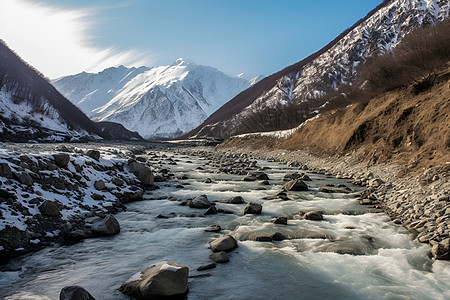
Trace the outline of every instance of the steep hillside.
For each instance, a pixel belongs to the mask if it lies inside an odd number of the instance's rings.
[[[416,171],[433,167],[443,172],[450,172],[450,62],[446,67],[435,75],[431,86],[418,93],[414,84],[406,88],[393,90],[382,94],[372,99],[367,103],[356,103],[347,107],[327,112],[311,120],[302,126],[287,138],[277,138],[273,135],[249,135],[232,138],[225,142],[221,147],[236,146],[250,146],[256,149],[265,147],[271,149],[279,148],[290,150],[305,149],[320,155],[342,155],[356,151],[370,164],[389,162],[403,166],[405,172]]]
[[[104,135],[100,127],[57,91],[39,72],[28,65],[1,41],[0,42],[0,140],[5,141],[25,142],[30,140],[37,141],[61,141],[82,140],[87,138],[100,137],[117,139],[114,135]],[[137,134],[129,132],[120,136],[135,139]]]
[[[85,112],[88,116],[97,121],[114,121],[122,124],[128,129],[137,131],[146,138],[165,137],[173,137],[183,134],[197,126],[222,105],[241,91],[251,86],[257,79],[248,80],[240,77],[231,77],[212,67],[198,65],[185,59],[179,59],[171,65],[151,68],[142,67],[129,69],[122,66],[115,68],[109,68],[97,74],[82,73],[57,79],[54,83],[58,90]]]
[[[302,61],[266,78],[251,88],[243,92],[222,107],[202,124],[184,137],[206,137],[225,138],[232,135],[250,132],[278,130],[292,128],[315,115],[329,105],[333,105],[324,96],[333,92],[340,87],[354,82],[359,66],[365,59],[374,55],[386,53],[396,46],[407,33],[422,26],[428,25],[447,18],[450,7],[448,1],[430,0],[394,0],[384,1],[364,18],[351,27],[322,49]]]

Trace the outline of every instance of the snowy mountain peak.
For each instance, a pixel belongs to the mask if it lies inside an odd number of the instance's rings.
[[[212,113],[229,100],[252,84],[249,80],[241,78],[229,76],[213,67],[199,65],[185,58],[179,58],[172,65],[149,68],[144,67],[138,68],[114,67],[106,69],[96,74],[88,73],[82,73],[61,78],[53,82],[56,88],[90,117],[97,121],[110,121],[120,123],[130,130],[137,131],[145,138],[164,137],[174,137],[184,134],[199,125]]]
[[[199,66],[196,63],[188,59],[182,58],[178,58],[173,64],[172,62],[172,66],[189,66],[194,67]]]

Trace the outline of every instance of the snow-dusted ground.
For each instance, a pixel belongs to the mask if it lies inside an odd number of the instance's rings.
[[[100,157],[99,161],[88,155],[87,148],[67,147],[56,147],[52,149],[52,145],[22,145],[23,147],[4,144],[0,146],[0,240],[2,244],[0,251],[6,250],[8,256],[15,250],[20,253],[24,246],[44,244],[60,233],[60,229],[55,230],[54,226],[43,228],[39,223],[50,223],[63,226],[69,232],[74,225],[74,220],[79,219],[83,220],[87,217],[101,216],[122,210],[122,205],[119,201],[127,202],[141,199],[144,189],[135,175],[131,173],[128,164],[128,158],[134,156],[126,149],[121,151],[107,147],[100,147]],[[22,241],[24,245],[16,249],[8,249],[2,231],[7,228],[16,228],[21,231],[27,232],[27,237]],[[46,200],[53,202],[60,208],[60,214],[56,217],[47,216],[39,209]],[[58,166],[55,156],[59,154],[68,155],[70,160],[66,166]],[[95,183],[100,180],[104,182],[105,188],[100,190],[95,187]]]
[[[97,121],[111,121],[120,123],[132,131],[136,131],[145,138],[162,137],[175,137],[196,127],[221,106],[240,92],[258,81],[261,77],[248,80],[243,77],[231,77],[212,67],[198,65],[186,59],[179,59],[171,65],[148,68],[144,67],[128,69],[122,66],[115,68],[109,68],[97,74],[82,73],[57,79],[53,83],[58,90],[93,119]]]

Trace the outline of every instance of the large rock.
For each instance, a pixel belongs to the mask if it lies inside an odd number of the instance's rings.
[[[94,186],[97,190],[103,190],[107,187],[106,186],[103,180],[99,179],[100,180],[95,181]]]
[[[223,251],[228,252],[236,248],[237,248],[237,243],[235,239],[230,235],[227,235],[217,239],[210,243],[210,247],[213,252],[219,252]]]
[[[40,212],[43,216],[52,217],[56,217],[60,215],[60,209],[58,205],[54,202],[47,200],[46,200],[39,206],[39,210]]]
[[[134,174],[136,172],[145,168],[147,167],[143,164],[135,161],[130,161],[128,164],[128,166],[130,170],[130,172]]]
[[[245,203],[244,198],[241,196],[235,196],[233,197],[232,197],[226,200],[226,203],[235,204],[241,204]]]
[[[202,209],[204,208],[208,208],[211,206],[211,202],[208,200],[206,195],[199,195],[201,196],[197,196],[189,202],[189,207],[192,208],[198,208]]]
[[[284,190],[289,191],[306,191],[308,190],[308,186],[306,183],[299,179],[295,179],[286,183],[283,187]]]
[[[19,229],[15,227],[10,227],[8,226],[2,230],[0,230],[0,245],[4,247],[6,249],[11,250],[22,247],[26,246],[29,242],[30,238],[29,234],[25,231],[19,230]],[[1,254],[0,257],[1,259]]]
[[[311,211],[306,213],[305,213],[303,217],[308,220],[323,220],[323,213],[320,211]]]
[[[207,210],[204,214],[205,215],[210,215],[217,214],[218,212],[218,211],[214,203],[212,203],[212,204]]]
[[[261,205],[257,203],[248,203],[244,209],[244,215],[249,214],[261,214],[262,210],[262,205]]]
[[[273,222],[274,224],[278,224],[287,225],[287,222],[288,220],[286,216],[279,216],[281,217],[277,217]]]
[[[134,173],[144,186],[150,186],[154,184],[154,175],[151,169],[147,167],[144,168],[139,170],[135,172]]]
[[[54,154],[53,157],[57,166],[61,168],[66,168],[70,160],[70,156],[68,154],[62,153],[60,154]]]
[[[100,152],[97,150],[88,150],[86,153],[88,156],[98,161],[99,161],[100,156]]]
[[[87,290],[80,286],[67,286],[62,289],[60,293],[59,300],[95,300],[95,299]]]
[[[188,281],[189,271],[188,267],[171,262],[163,262],[161,263],[153,264],[142,271],[134,275],[119,287],[119,291],[129,296],[139,299],[166,299],[170,297],[170,299],[184,299],[188,291]]]
[[[230,259],[227,253],[223,251],[219,251],[221,252],[216,252],[211,254],[209,258],[213,261],[217,263],[225,263],[230,261]]]
[[[28,186],[32,186],[34,181],[33,180],[33,179],[27,171],[21,171],[23,172],[18,172],[14,173],[14,174],[19,181],[20,182]]]
[[[13,176],[12,171],[8,163],[0,163],[0,176],[4,177],[8,179],[12,179]]]
[[[93,224],[92,224],[91,228],[93,232],[99,235],[112,235],[116,234],[120,232],[120,225],[118,221],[111,215],[107,215],[104,219],[100,221]]]
[[[439,243],[435,243],[432,248],[432,254],[435,259],[440,260],[450,260],[450,238],[447,238]]]

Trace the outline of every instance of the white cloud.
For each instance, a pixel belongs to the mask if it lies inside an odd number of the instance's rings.
[[[128,66],[135,65],[150,65],[153,58],[147,53],[135,50],[121,51],[113,47],[101,47],[93,45],[90,30],[94,25],[95,9],[84,9],[72,10],[53,7],[35,3],[28,0],[0,0],[0,37],[17,53],[26,61],[48,77],[55,78],[65,75],[78,73],[83,71],[96,72],[112,66],[123,64]]]

